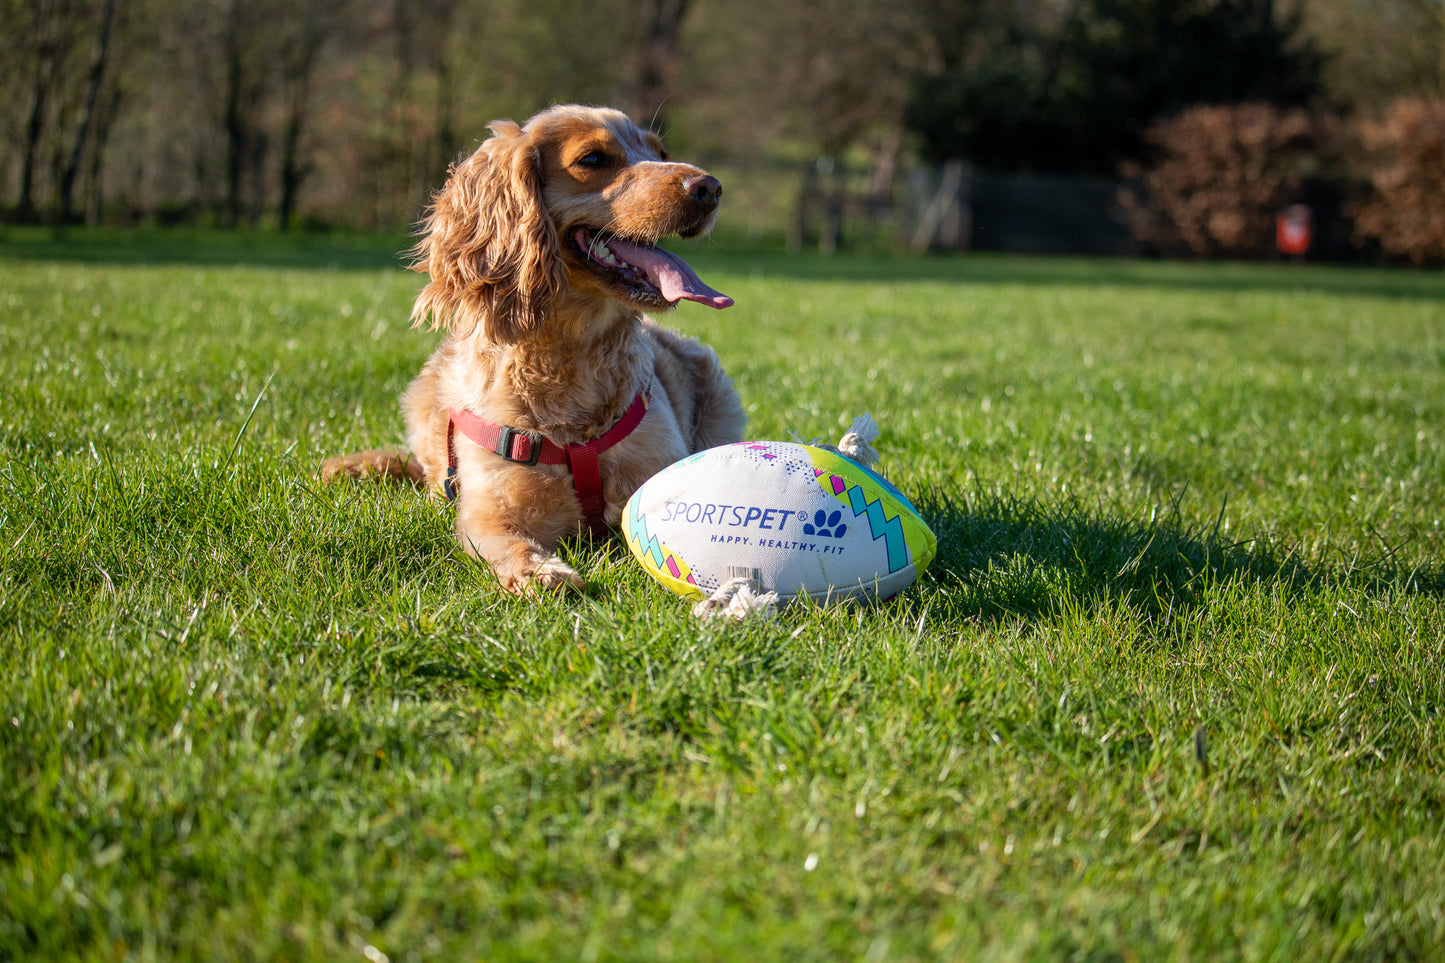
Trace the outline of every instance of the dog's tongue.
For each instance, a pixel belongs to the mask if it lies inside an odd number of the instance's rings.
[[[616,256],[643,271],[669,302],[685,299],[719,309],[734,305],[733,299],[707,286],[683,259],[658,247],[636,245],[617,237],[607,239],[607,245]]]

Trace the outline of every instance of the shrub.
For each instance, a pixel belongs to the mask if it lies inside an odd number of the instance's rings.
[[[1334,122],[1299,109],[1281,109],[1261,102],[1228,106],[1198,106],[1150,127],[1145,137],[1155,160],[1151,167],[1124,170],[1143,190],[1126,190],[1121,200],[1137,238],[1172,255],[1259,257],[1272,253],[1276,216],[1283,207],[1302,200],[1307,182],[1319,173],[1334,132]]]
[[[1376,240],[1386,252],[1419,264],[1445,262],[1445,100],[1406,99],[1394,103],[1381,119],[1364,121],[1358,125],[1361,172],[1371,185],[1365,197],[1351,207],[1358,241]]]

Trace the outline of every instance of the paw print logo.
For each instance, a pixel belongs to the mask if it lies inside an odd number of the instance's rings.
[[[819,509],[814,515],[812,522],[805,521],[803,528],[806,535],[828,538],[842,538],[847,529],[846,524],[841,524],[842,512],[835,509],[830,515]]]

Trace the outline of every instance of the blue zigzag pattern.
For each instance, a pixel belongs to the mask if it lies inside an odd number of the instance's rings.
[[[856,516],[866,515],[874,540],[885,539],[890,573],[896,572],[908,564],[908,549],[901,519],[896,515],[891,519],[886,516],[881,502],[877,500],[869,501],[860,486],[853,486],[848,489],[850,506]]]
[[[648,533],[645,521],[637,511],[636,503],[632,502],[629,513],[629,525],[630,533],[633,544],[650,557],[655,568],[661,569],[664,563],[664,556],[658,538]]]

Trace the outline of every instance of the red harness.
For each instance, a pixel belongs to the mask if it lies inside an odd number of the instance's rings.
[[[600,453],[615,445],[632,432],[642,420],[651,402],[651,385],[640,391],[620,420],[600,437],[580,444],[559,445],[544,437],[505,426],[495,425],[464,409],[451,409],[447,433],[448,470],[443,489],[449,499],[455,499],[459,488],[454,438],[457,430],[474,443],[510,461],[531,466],[539,464],[567,465],[572,475],[575,489],[586,522],[593,535],[604,535],[608,532],[602,516],[605,506],[599,463]]]

